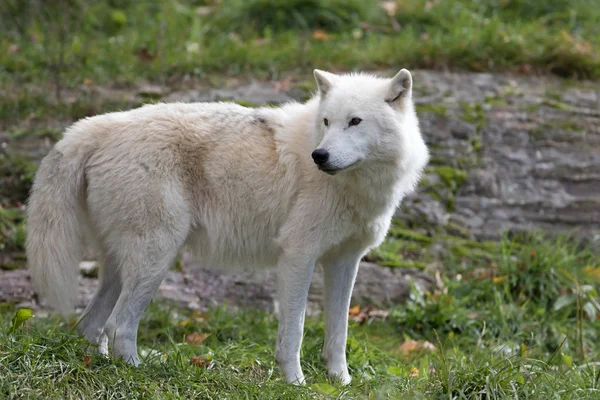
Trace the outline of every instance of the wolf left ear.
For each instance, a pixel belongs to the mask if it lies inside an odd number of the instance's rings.
[[[386,96],[385,101],[392,105],[396,104],[403,99],[411,97],[412,91],[412,77],[410,72],[406,69],[401,69],[392,79]]]

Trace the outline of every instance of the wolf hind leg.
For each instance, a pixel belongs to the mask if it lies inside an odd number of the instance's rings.
[[[172,232],[162,230],[151,234],[147,234],[142,238],[133,239],[122,253],[119,262],[119,268],[121,283],[121,290],[115,305],[104,326],[104,333],[115,358],[120,358],[129,363],[137,366],[139,362],[137,351],[137,331],[141,317],[146,307],[150,303],[176,256],[185,239],[185,234],[180,237],[174,237]]]
[[[100,288],[99,289],[83,313],[78,323],[78,330],[91,344],[100,344],[100,352],[104,353],[106,352],[100,342],[101,342],[105,323],[111,314],[121,292],[122,287],[117,264],[114,257],[108,256],[101,260],[102,267]]]

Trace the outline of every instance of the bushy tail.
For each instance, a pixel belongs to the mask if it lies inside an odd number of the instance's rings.
[[[84,204],[85,179],[84,172],[84,160],[81,155],[67,156],[55,148],[44,158],[37,173],[27,208],[27,241],[26,250],[29,268],[34,284],[39,294],[55,309],[64,314],[72,312],[77,294],[78,265],[82,255],[82,234],[81,217],[85,211]]]

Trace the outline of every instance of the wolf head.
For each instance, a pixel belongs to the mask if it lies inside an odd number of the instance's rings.
[[[427,152],[419,132],[418,123],[412,101],[412,76],[408,70],[402,69],[391,79],[384,79],[362,74],[337,75],[319,70],[313,71],[318,86],[320,102],[315,128],[320,142],[312,154],[313,159],[320,170],[331,175],[344,171],[352,170],[368,164],[401,163],[404,155],[412,150]],[[415,149],[411,142],[417,142]]]

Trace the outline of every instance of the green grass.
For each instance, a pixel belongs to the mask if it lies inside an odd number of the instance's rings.
[[[113,1],[65,0],[52,7],[41,1],[7,0],[0,7],[0,23],[6,30],[0,41],[0,73],[3,82],[59,81],[66,87],[80,85],[84,82],[125,84],[145,79],[168,82],[194,76],[251,74],[264,78],[277,78],[281,73],[310,70],[315,67],[338,70],[389,68],[447,68],[478,71],[501,70],[527,70],[554,73],[562,76],[600,78],[600,9],[593,0],[575,0],[437,1],[419,0],[397,1],[391,17],[379,5],[379,1],[307,0],[156,1]],[[326,34],[312,35],[319,28]]]
[[[579,243],[565,238],[553,240],[534,235],[526,235],[497,243],[464,244],[472,248],[487,248],[492,259],[468,258],[449,262],[441,272],[442,285],[427,293],[415,287],[407,303],[391,309],[389,318],[350,323],[348,357],[353,383],[345,388],[329,383],[320,355],[324,330],[321,318],[307,318],[302,358],[308,384],[301,388],[285,385],[273,357],[278,323],[273,316],[254,310],[236,310],[220,307],[203,314],[178,308],[173,304],[156,301],[145,314],[140,326],[139,343],[145,361],[139,369],[106,359],[94,353],[87,357],[83,340],[73,333],[72,322],[53,318],[34,318],[15,330],[11,329],[14,306],[0,306],[0,397],[7,398],[206,398],[324,398],[472,399],[525,398],[597,399],[600,394],[600,347],[598,343],[600,307],[597,300],[600,287],[600,267],[597,256]],[[407,350],[401,345],[407,339],[434,344],[436,350],[415,349]],[[191,333],[209,334],[201,345],[188,344],[185,337]]]

